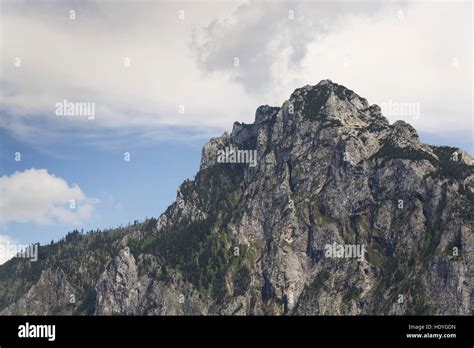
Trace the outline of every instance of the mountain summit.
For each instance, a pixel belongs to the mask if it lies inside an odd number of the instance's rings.
[[[176,200],[159,218],[103,232],[71,233],[58,243],[40,247],[38,263],[15,257],[0,268],[0,310],[2,314],[71,314],[128,315],[231,314],[246,315],[441,314],[466,315],[470,314],[473,233],[474,173],[473,158],[461,149],[422,145],[414,128],[401,120],[390,124],[379,108],[345,87],[324,79],[316,85],[298,88],[281,107],[261,106],[257,109],[254,124],[234,123],[232,132],[210,140],[203,148],[200,169],[193,181],[187,180],[179,187]]]

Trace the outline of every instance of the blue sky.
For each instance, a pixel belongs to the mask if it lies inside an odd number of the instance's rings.
[[[386,105],[416,104],[420,114],[386,115],[390,122],[402,119],[413,125],[425,143],[460,147],[474,154],[472,86],[472,2],[290,2],[214,1],[192,2],[147,1],[143,2],[69,1],[64,2],[3,0],[1,14],[2,28],[1,39],[0,180],[4,205],[0,214],[0,243],[7,241],[46,243],[75,228],[91,229],[112,227],[161,214],[174,199],[179,184],[198,170],[202,145],[210,138],[231,130],[234,121],[253,122],[256,107],[263,104],[281,106],[296,88],[328,79],[350,88],[373,104]],[[94,119],[57,115],[56,104],[64,100],[94,105]],[[71,211],[66,205],[72,196],[78,202],[77,210]],[[124,152],[131,152],[130,163],[123,160]],[[14,161],[15,152],[21,152],[22,161]]]
[[[43,149],[17,141],[4,130],[0,130],[1,146],[0,176],[9,175],[32,168],[47,169],[49,173],[65,179],[70,184],[76,183],[87,196],[96,198],[100,201],[95,205],[92,216],[78,225],[57,222],[46,224],[12,222],[2,227],[2,234],[8,234],[21,243],[39,242],[44,243],[60,238],[73,228],[88,230],[100,228],[114,227],[132,222],[136,219],[142,220],[146,217],[157,217],[175,200],[177,187],[187,178],[192,179],[199,167],[201,148],[204,140],[197,139],[190,143],[172,143],[168,142],[147,144],[110,149],[105,147],[93,146],[78,142],[63,142],[48,146]],[[14,152],[20,152],[22,157],[20,162],[15,162]],[[137,140],[132,137],[128,137],[122,141],[132,144]],[[130,162],[124,161],[124,152],[130,152]]]

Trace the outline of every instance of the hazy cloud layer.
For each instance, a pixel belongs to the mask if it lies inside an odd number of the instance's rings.
[[[472,41],[472,3],[392,3],[381,5],[369,2],[267,2],[187,2],[178,4],[165,2],[81,2],[65,5],[61,3],[4,1],[2,16],[2,97],[3,109],[0,125],[25,141],[59,141],[67,136],[96,141],[103,134],[143,134],[147,141],[167,139],[186,140],[190,129],[201,134],[217,133],[230,128],[234,121],[252,122],[256,107],[261,104],[281,105],[295,88],[329,78],[354,90],[373,103],[419,103],[421,115],[388,115],[390,120],[405,119],[420,130],[433,133],[441,131],[454,137],[472,136]],[[82,117],[59,117],[54,114],[54,105],[65,99],[76,102],[95,102],[97,115],[93,121]],[[14,67],[15,58],[21,58],[21,67]],[[71,7],[76,11],[74,20],[69,19]],[[237,56],[240,66],[236,69],[232,63]],[[294,19],[289,20],[289,11],[294,11]],[[186,135],[181,134],[181,127],[186,127]],[[180,11],[184,11],[184,19],[179,19]],[[123,65],[128,57],[131,66]]]
[[[91,217],[93,206],[98,200],[86,197],[77,184],[70,185],[63,179],[49,173],[44,169],[30,169],[23,172],[16,172],[9,176],[0,176],[0,224],[5,224],[11,222],[18,222],[23,223],[32,222],[40,224],[48,224],[58,222],[76,225]]]

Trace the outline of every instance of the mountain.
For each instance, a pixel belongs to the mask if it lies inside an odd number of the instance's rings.
[[[414,128],[401,120],[390,125],[379,108],[343,86],[324,79],[318,84],[297,89],[281,107],[259,106],[253,124],[234,123],[232,132],[210,140],[203,148],[200,169],[193,181],[187,180],[178,189],[176,201],[158,218],[111,230],[86,233],[73,232],[57,243],[40,247],[37,263],[16,257],[0,267],[0,314],[173,315],[193,314],[258,315],[332,315],[471,314],[473,257],[474,159],[461,149],[422,144]]]

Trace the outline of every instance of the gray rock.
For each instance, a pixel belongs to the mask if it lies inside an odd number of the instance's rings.
[[[318,84],[297,89],[281,107],[259,106],[253,124],[235,123],[232,132],[212,139],[203,147],[200,170],[193,181],[185,181],[178,190],[177,199],[150,227],[146,223],[129,229],[106,232],[111,241],[94,249],[95,258],[83,257],[83,272],[94,285],[95,293],[94,313],[108,315],[185,315],[189,314],[220,315],[329,315],[472,314],[472,275],[474,169],[472,156],[460,149],[421,144],[415,128],[400,120],[390,125],[377,105],[371,105],[353,91],[325,79]],[[19,297],[7,289],[7,284],[14,284],[13,278],[0,279],[0,303],[11,302],[3,306],[3,313],[50,313],[70,289],[67,279],[74,280],[74,274],[53,273],[45,262],[43,275],[26,290],[17,284]],[[257,151],[257,165],[253,167],[246,163],[217,163],[217,151],[226,147]],[[342,247],[343,254],[327,253],[333,245]],[[362,258],[356,258],[349,250],[363,250]],[[96,275],[91,264],[101,265],[102,272]],[[23,277],[25,271],[18,265],[15,277]],[[79,242],[71,242],[71,248],[79,248]],[[35,307],[39,297],[45,303]],[[99,235],[86,237],[99,240]],[[450,159],[455,151],[457,160]]]

